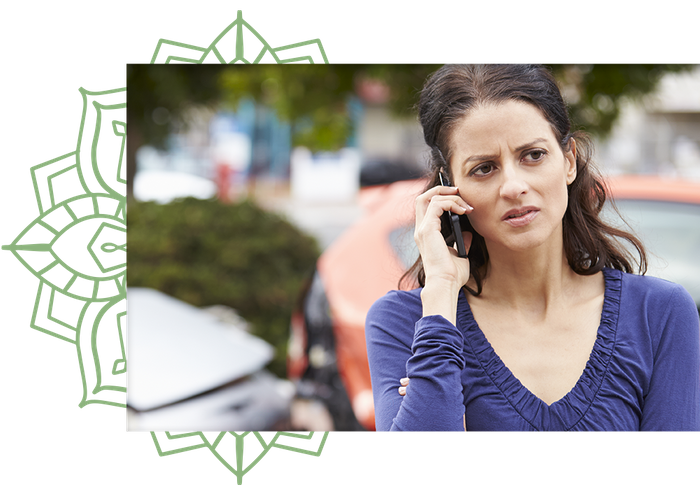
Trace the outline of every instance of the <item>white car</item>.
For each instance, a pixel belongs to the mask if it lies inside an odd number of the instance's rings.
[[[129,288],[127,292],[128,310],[128,340],[127,344],[128,374],[127,396],[128,430],[149,431],[267,431],[289,430],[290,404],[295,387],[288,381],[279,379],[263,368],[273,358],[274,348],[269,344],[245,331],[245,322],[227,323],[211,313],[149,288]]]

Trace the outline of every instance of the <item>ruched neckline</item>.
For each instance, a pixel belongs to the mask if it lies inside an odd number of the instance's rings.
[[[583,372],[574,386],[566,395],[550,405],[546,403],[525,387],[511,372],[496,353],[475,320],[465,294],[460,294],[457,311],[457,321],[464,334],[465,344],[474,354],[487,375],[521,417],[537,430],[570,430],[583,418],[599,391],[607,372],[615,346],[616,331],[620,308],[620,296],[622,281],[622,273],[617,270],[604,268],[603,272],[605,284],[603,308],[595,342]]]

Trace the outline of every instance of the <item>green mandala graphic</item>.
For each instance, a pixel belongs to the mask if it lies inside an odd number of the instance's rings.
[[[126,319],[126,251],[125,183],[121,177],[125,133],[126,93],[124,88],[101,92],[91,92],[81,88],[83,112],[76,151],[30,168],[40,215],[3,249],[8,250],[40,281],[30,324],[32,328],[75,345],[83,384],[83,394],[79,407],[94,403],[126,407],[126,364],[124,334]]]
[[[126,167],[124,154],[126,141],[126,88],[91,93],[81,87],[83,111],[76,150],[31,168],[31,175],[40,215],[9,244],[1,247],[11,252],[39,281],[30,327],[76,346],[83,391],[80,407],[93,403],[126,407],[126,204]],[[242,479],[273,447],[319,457],[329,433],[296,433],[280,432],[162,433],[150,432],[159,456],[171,455],[206,447],[242,484]],[[295,62],[328,63],[320,40],[315,39],[273,49],[242,17],[240,10],[236,18],[207,48],[161,39],[158,43],[150,63],[286,63]]]
[[[206,48],[200,47],[163,39],[159,41],[150,63],[169,63],[174,62],[197,63],[283,63],[302,62],[315,63],[319,62],[328,63],[327,59],[320,40],[316,39],[275,48],[271,47],[242,17],[242,11],[238,11],[236,20],[230,25]]]
[[[297,434],[286,432],[263,434],[259,432],[220,432],[216,434],[205,434],[201,432],[190,432],[179,434],[170,433],[158,434],[151,432],[149,438],[157,457],[162,460],[167,458],[205,451],[227,473],[233,478],[235,487],[244,487],[246,477],[256,470],[275,451],[301,456],[315,460],[323,459],[331,436],[329,432],[320,433],[310,432],[306,434]],[[233,452],[228,454],[222,449],[225,442],[230,439],[233,441]],[[249,438],[254,446],[247,446]]]

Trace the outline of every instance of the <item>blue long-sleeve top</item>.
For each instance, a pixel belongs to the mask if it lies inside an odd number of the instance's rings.
[[[700,430],[700,324],[695,303],[683,287],[654,277],[628,274],[604,268],[605,292],[601,321],[590,357],[577,383],[562,399],[548,405],[523,386],[498,357],[476,323],[464,293],[459,295],[456,327],[440,315],[423,317],[420,290],[390,292],[375,303],[368,313],[365,330],[374,399],[376,430],[423,431],[448,431],[467,430],[517,431],[522,430],[658,430],[675,431]],[[399,380],[409,376],[410,382],[405,397],[398,394]]]

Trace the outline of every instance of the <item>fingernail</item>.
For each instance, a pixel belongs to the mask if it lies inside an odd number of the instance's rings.
[[[409,381],[409,379],[407,378],[403,378],[400,380],[400,384],[403,386],[404,386],[408,385]]]
[[[399,394],[405,394],[406,390],[406,388],[404,387],[399,387],[398,390],[399,390]]]

